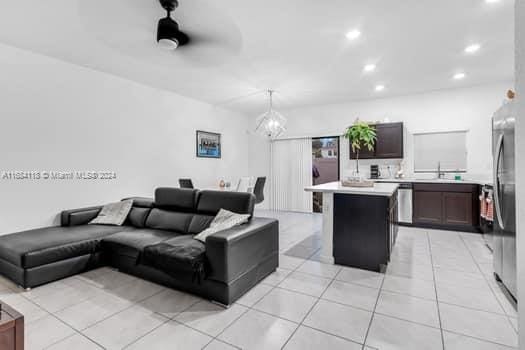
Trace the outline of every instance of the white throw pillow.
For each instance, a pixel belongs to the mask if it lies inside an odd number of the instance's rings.
[[[126,219],[131,209],[133,204],[133,200],[125,200],[120,202],[104,205],[97,217],[89,222],[89,224],[97,224],[112,225],[121,226]]]
[[[241,224],[248,222],[251,215],[249,214],[238,214],[224,209],[220,209],[220,210],[207,229],[198,234],[194,236],[194,240],[195,239],[205,242],[207,237],[217,232],[228,229]]]

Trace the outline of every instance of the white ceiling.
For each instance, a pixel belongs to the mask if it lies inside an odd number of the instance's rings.
[[[180,6],[173,16],[195,41],[173,52],[163,51],[155,46],[156,21],[165,14],[157,0],[12,0],[0,2],[0,41],[5,43],[120,76],[149,85],[250,114],[261,112],[266,104],[262,91],[271,88],[276,90],[276,104],[279,109],[405,94],[513,80],[513,0],[504,0],[490,5],[483,0],[332,0],[328,1],[310,0],[180,0]],[[362,32],[361,38],[351,42],[346,39],[345,33],[355,27]],[[468,55],[462,51],[472,42],[481,43],[482,47],[476,54]],[[365,63],[377,63],[377,70],[369,75],[362,72]],[[455,81],[450,77],[458,71],[467,72],[465,80]],[[376,84],[383,84],[387,87],[380,93],[373,91]]]

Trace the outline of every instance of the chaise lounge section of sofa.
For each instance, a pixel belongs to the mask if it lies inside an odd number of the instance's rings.
[[[253,215],[254,195],[245,193],[169,188],[157,188],[154,199],[133,197],[133,206],[123,226],[92,225],[88,223],[97,216],[102,206],[68,210],[61,212],[61,226],[42,228],[0,236],[0,273],[24,288],[30,288],[102,266],[109,265],[121,271],[174,288],[190,292],[225,305],[231,304],[278,267],[278,222],[272,219],[252,217],[248,223],[218,232],[208,237],[204,243],[194,239],[194,235],[207,228],[220,209],[224,209],[238,213]]]

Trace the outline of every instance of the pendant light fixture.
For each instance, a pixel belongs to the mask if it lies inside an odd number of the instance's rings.
[[[268,90],[269,102],[269,106],[268,111],[258,117],[256,121],[256,127],[255,131],[260,134],[271,139],[274,139],[280,136],[286,129],[286,118],[278,112],[273,109],[273,90]]]

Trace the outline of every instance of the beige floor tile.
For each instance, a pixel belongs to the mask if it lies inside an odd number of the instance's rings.
[[[438,329],[411,322],[405,321],[390,317],[376,314],[373,319],[371,325],[367,339],[366,344],[374,348],[385,350],[442,350],[443,348],[441,335],[441,331]]]
[[[312,310],[304,321],[304,325],[326,332],[333,335],[339,336],[358,343],[364,343],[365,336],[372,316],[370,312],[344,305],[322,300],[321,299]]]
[[[280,349],[286,342],[298,326],[297,324],[254,310],[250,310],[225,330],[218,338],[228,343],[236,346],[245,350],[256,349],[264,350],[269,349]]]
[[[218,335],[227,327],[240,317],[244,313],[248,310],[246,307],[236,304],[233,305],[226,309],[221,306],[213,304],[207,301],[202,301],[177,315],[174,319],[179,322],[183,323],[204,333],[214,337]]]
[[[254,309],[265,312],[284,319],[299,323],[301,322],[310,310],[317,300],[316,298],[307,295],[294,292],[279,288],[275,288],[257,303],[253,307]]]
[[[443,329],[449,331],[508,346],[517,347],[517,335],[506,316],[480,311],[469,309],[447,304],[440,303],[439,306],[442,324]]]
[[[360,285],[338,281],[333,281],[323,294],[322,299],[340,303],[372,311],[373,311],[376,303],[379,292],[379,289],[371,288]]]
[[[163,350],[167,349],[172,350],[200,350],[210,342],[212,338],[184,325],[174,321],[171,321],[162,325],[130,345],[127,349],[132,350]]]
[[[316,350],[320,349],[339,350],[361,350],[363,345],[338,337],[301,325],[288,342],[284,348],[284,350]]]
[[[90,327],[83,331],[84,334],[108,350],[119,349],[133,342],[144,335],[167,321],[168,319],[141,306],[135,305],[100,322]]]
[[[279,287],[317,297],[321,296],[332,280],[329,279],[297,272],[294,272],[289,275],[278,285]]]
[[[438,328],[440,327],[437,303],[436,301],[424,299],[407,295],[382,291],[379,298],[375,312],[386,315]]]

